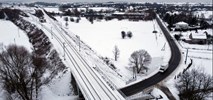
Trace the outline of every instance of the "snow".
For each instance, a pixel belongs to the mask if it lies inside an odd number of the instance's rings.
[[[182,48],[181,47],[183,54],[182,52],[183,56],[182,54],[183,62],[182,60],[179,66],[175,72],[170,76],[173,76],[166,79],[168,80],[164,80],[163,83],[166,87],[167,86],[172,93],[174,97],[178,100],[179,100],[179,95],[178,97],[179,92],[175,86],[177,80],[174,78],[178,76],[178,74],[183,72],[183,71],[187,66],[190,62],[190,59],[193,59],[193,63],[191,67],[190,66],[189,70],[195,68],[195,69],[197,68],[201,68],[199,69],[204,70],[204,72],[210,75],[212,75],[212,70],[213,72],[212,65],[212,51],[200,50],[197,50],[189,49],[188,56],[188,60],[186,61],[186,65],[184,62],[186,58],[185,59],[186,53],[186,49]],[[195,46],[198,49],[199,49],[199,46],[192,45],[188,45],[194,48]]]
[[[63,74],[60,76],[52,80],[52,82],[46,86],[44,86],[41,90],[41,100],[47,100],[51,98],[51,100],[72,100],[78,97],[72,95],[71,93],[72,89],[69,84],[70,84],[71,80],[70,73],[66,72],[68,73]],[[27,20],[34,24],[39,28],[43,30],[45,33],[50,39],[51,43],[55,44],[54,45],[54,47],[57,51],[61,59],[62,57],[63,59],[64,51],[63,53],[63,48],[61,48],[61,46],[55,38],[50,38],[54,36],[51,35],[51,27],[53,27],[54,26],[49,23],[46,23],[44,25],[40,23],[36,17],[29,14],[30,17],[29,18],[25,18],[25,20]],[[62,62],[66,65],[68,65],[67,62]],[[56,32],[56,30],[52,30],[52,32]],[[46,21],[48,22],[48,20]],[[46,74],[48,74],[47,72]]]
[[[199,18],[203,18],[202,17],[209,19],[208,18],[212,19],[212,11],[195,11],[194,14],[195,15],[199,17]]]
[[[161,99],[156,99],[159,100],[169,100],[165,94],[159,89],[158,88],[154,88],[152,92],[151,93],[154,97],[159,98],[160,98],[160,96],[164,97]]]
[[[83,10],[81,11],[86,11],[87,8],[88,8],[88,10],[98,11],[96,12],[101,11],[112,11],[116,9],[111,7],[79,7],[77,9],[79,11]],[[72,10],[76,8],[70,8],[70,10]]]
[[[156,42],[162,40],[162,34],[158,34],[159,36],[159,40],[155,40],[155,34],[151,33],[153,29],[149,29],[153,27],[152,22],[130,22],[126,20],[122,21],[112,20],[114,21],[105,22],[107,21],[99,22],[95,22],[94,24],[90,24],[84,17],[80,22],[80,24],[70,23],[69,24],[69,29],[73,32],[80,36],[80,38],[84,41],[102,56],[113,57],[113,55],[112,51],[115,45],[117,45],[120,50],[120,56],[119,61],[124,62],[126,62],[123,64],[127,65],[128,63],[128,59],[133,51],[141,49],[144,49],[148,51],[152,57],[158,57],[162,55],[158,52],[161,50],[162,46],[163,43],[159,43],[159,44]],[[127,31],[132,31],[133,35],[132,39],[127,38],[125,39],[121,39],[121,37],[120,33],[122,30]],[[152,45],[146,45],[148,41]],[[145,27],[145,26],[150,28],[142,28]]]
[[[176,23],[176,25],[189,25],[186,23],[181,21],[181,22]]]
[[[180,42],[177,42],[180,49],[182,53],[182,60],[179,65],[179,66],[175,72],[171,74],[173,74],[174,75],[170,75],[173,77],[168,77],[166,81],[165,79],[163,82],[164,85],[168,87],[171,92],[172,92],[173,96],[175,96],[176,99],[179,100],[178,91],[176,87],[175,88],[175,84],[176,80],[175,77],[177,77],[179,73],[182,73],[183,71],[188,65],[191,61],[189,60],[192,59],[193,61],[192,65],[189,69],[189,70],[195,68],[201,68],[206,73],[212,76],[213,71],[212,64],[212,45],[208,45],[204,44],[205,45],[193,44],[189,44],[182,41],[178,41]],[[184,36],[181,38],[185,39],[188,39],[190,33],[195,33],[196,35],[195,31],[179,32],[175,32],[171,31],[171,33],[172,35],[177,34],[181,34]],[[205,32],[206,31],[208,34],[213,35],[212,31],[213,31],[212,29],[208,29],[206,30],[198,30],[198,33],[196,34],[201,34]],[[186,54],[188,48],[188,54],[186,63],[184,63],[186,59]]]
[[[186,54],[188,48],[189,53],[188,51],[188,56],[187,60],[188,62],[186,63],[190,63],[190,59],[194,60],[193,61],[192,68],[198,67],[202,67],[206,72],[207,73],[211,75],[212,75],[212,45],[208,45],[206,44],[202,45],[196,44],[189,44],[182,41],[178,42],[181,47],[180,49],[183,51],[184,55]],[[204,34],[202,33],[206,32],[211,35],[213,35],[212,31],[213,31],[212,29],[208,29],[206,30],[198,30],[198,33],[195,33],[195,31],[180,32],[172,32],[173,36],[175,34],[181,34],[183,35],[182,39],[188,39],[189,35],[192,33],[197,35],[198,34]],[[185,56],[183,57],[184,61],[186,59]]]
[[[78,98],[77,96],[62,96],[54,94],[48,87],[43,86],[41,93],[42,95],[40,99],[43,100],[74,100]]]
[[[109,7],[89,7],[89,9],[91,9],[95,11],[102,11],[100,10],[105,11],[106,11],[110,10],[111,11],[115,10],[115,8]]]
[[[211,58],[207,60],[201,60],[202,58],[201,59],[197,58],[199,59],[194,58],[193,61],[192,68],[200,67],[203,68],[205,72],[211,75],[212,75],[213,68],[212,67],[212,58]],[[211,54],[210,56],[212,56]]]
[[[197,33],[192,33],[192,38],[195,39],[207,39],[207,37],[205,33],[199,33],[195,34]]]
[[[68,22],[68,27],[65,26],[65,22],[63,18],[57,17],[62,26],[67,28],[67,31],[70,31],[81,37],[79,38],[90,46],[96,53],[91,53],[91,51],[84,49],[87,47],[80,47],[86,51],[80,52],[83,56],[94,69],[101,75],[105,76],[104,79],[105,80],[116,87],[116,89],[132,84],[150,77],[156,73],[157,73],[159,68],[162,63],[169,61],[170,55],[170,49],[166,40],[160,29],[155,21],[144,21],[134,22],[126,20],[119,21],[114,19],[110,21],[96,21],[92,24],[85,18],[82,17],[79,23]],[[204,68],[205,72],[212,75],[212,45],[203,45],[189,44],[182,42],[178,42],[182,52],[184,61],[187,47],[189,50],[187,63],[185,65],[182,61],[177,71],[173,74],[177,74],[183,70],[189,63],[191,58],[193,60],[193,64],[191,68],[196,67],[200,67]],[[69,71],[64,74],[61,74],[61,76],[54,79],[51,83],[47,85],[42,87],[41,94],[41,100],[65,100],[76,99],[77,97],[72,95],[72,91],[69,83],[71,80]],[[5,30],[0,32],[0,48],[7,45],[12,44],[23,45],[29,50],[31,50],[31,46],[25,32],[17,28],[12,22],[4,20],[0,20],[0,30]],[[139,49],[144,49],[148,51],[152,58],[152,62],[148,67],[150,68],[148,72],[144,74],[138,75],[137,80],[133,80],[134,82],[131,81],[132,76],[132,72],[129,66],[129,58],[132,52]],[[108,57],[113,60],[113,49],[116,44],[120,51],[120,56],[118,61],[113,61],[117,69],[113,71],[100,61],[99,56]],[[31,22],[44,31],[49,38],[53,37],[52,36],[51,31],[57,33],[57,31],[53,28],[54,26],[48,21],[42,24],[37,21],[39,20],[31,15],[30,17],[25,19]],[[174,85],[175,80],[171,76],[170,79],[166,80],[165,83],[176,98],[178,98],[178,92]],[[54,38],[50,40],[54,45],[58,52],[61,58],[63,58],[64,53],[63,49],[58,41]],[[126,37],[125,39],[121,39],[121,31],[130,31],[133,33],[133,37],[130,39]],[[160,94],[164,97],[164,94],[159,90],[155,88],[152,94],[156,96]],[[206,30],[198,30],[199,33],[203,33],[205,31],[212,35],[212,29],[208,29]],[[53,11],[57,12],[59,8],[45,8],[46,10],[51,12]],[[191,32],[182,32],[183,38],[187,38]],[[155,23],[155,28],[159,32],[155,34],[151,32],[154,30],[153,25]],[[4,97],[4,92],[0,90],[0,100]],[[72,65],[66,60],[62,61],[67,65]],[[172,35],[180,33],[178,32],[172,32]],[[93,10],[99,10],[103,8],[96,8]],[[208,14],[204,16],[210,16],[208,12],[203,12]],[[26,9],[25,11],[30,13],[31,11]],[[77,48],[78,46],[77,44],[73,45]],[[67,56],[64,57],[68,60]],[[98,56],[95,56],[97,52]],[[22,8],[23,10],[26,8]]]
[[[59,11],[59,8],[53,7],[45,7],[44,9],[49,12],[61,13],[63,12]]]
[[[55,21],[56,22],[52,21],[45,13],[45,18],[47,19],[47,23],[42,23],[38,22],[36,18],[34,18],[30,15],[33,18],[26,18],[26,20],[30,21],[42,29],[49,38],[51,38],[50,40],[53,44],[60,56],[60,58],[64,58],[63,63],[70,68],[72,73],[76,79],[77,83],[78,83],[79,87],[86,98],[93,97],[97,99],[97,97],[110,98],[117,98],[122,99],[121,95],[115,90],[111,90],[107,83],[103,82],[103,81],[102,77],[93,70],[94,66],[91,64],[87,62],[82,62],[83,59],[80,59],[79,55],[77,52],[77,48],[78,46],[73,39],[73,38],[77,38],[75,36],[71,37],[70,36],[66,37],[59,34],[61,33],[65,35],[66,34],[61,27],[61,25]],[[65,54],[64,56],[64,51],[62,43],[65,43],[66,48],[65,50]],[[65,82],[70,83],[68,80]],[[55,93],[54,90],[51,90],[51,91]],[[109,92],[104,92],[107,90]],[[93,92],[95,91],[100,91],[98,92]],[[85,55],[86,54],[82,55],[84,57]],[[82,53],[84,53],[83,50]],[[92,71],[93,73],[90,72]],[[89,96],[92,95],[94,96]]]
[[[207,45],[189,44],[182,41],[177,41],[174,39],[176,42],[177,43],[182,55],[182,58],[178,67],[170,76],[166,78],[167,79],[161,82],[165,85],[163,86],[167,86],[172,93],[174,97],[178,100],[179,100],[178,91],[176,87],[175,86],[175,81],[176,83],[175,77],[179,76],[177,75],[181,73],[182,73],[185,68],[187,67],[190,62],[190,59],[194,60],[192,65],[189,69],[195,68],[199,68],[204,69],[205,72],[211,75],[212,75],[212,70],[213,72],[212,65],[212,45]],[[170,31],[171,35],[174,36],[175,34],[179,34],[183,35],[182,39],[189,39],[190,32],[191,33],[195,33],[195,31],[179,32]],[[198,34],[202,34],[202,33],[206,32],[210,35],[213,35],[213,29],[207,29],[205,30],[198,30]],[[186,59],[186,52],[188,48],[188,56],[186,63],[184,63]],[[164,24],[166,24],[165,22]]]
[[[71,78],[69,73],[68,72],[64,74],[59,74],[62,75],[58,77],[53,79],[51,83],[47,85],[42,87],[41,91],[40,100],[72,100],[77,99],[77,96],[73,96],[72,92],[72,88],[70,85]],[[29,51],[33,51],[31,49],[32,45],[29,42],[29,40],[25,32],[19,29],[18,28],[18,27],[11,22],[6,20],[0,20],[0,26],[1,24],[0,31],[1,29],[0,36],[0,48],[1,48],[10,44],[15,44],[26,47]],[[1,86],[3,85],[0,85],[0,100],[6,100],[3,98],[7,98],[5,97],[6,92],[2,91]],[[34,24],[39,25],[36,20],[36,18],[32,18],[32,16],[29,18],[24,18],[27,19]],[[44,76],[44,77],[48,76],[49,73],[47,71]],[[39,26],[37,27],[41,28],[43,27]],[[33,19],[34,21],[34,22],[32,21]]]
[[[178,100],[179,100],[179,95],[178,97],[179,92],[175,86],[175,84],[176,80],[173,78],[172,78],[168,80],[163,84],[168,87],[174,97]]]
[[[109,57],[107,58],[113,59],[113,52],[112,52],[115,45],[117,45],[119,50],[120,50],[120,56],[118,60],[119,61],[114,61],[114,65],[115,64],[117,68],[116,72],[118,72],[123,78],[122,77],[123,82],[117,78],[112,78],[112,75],[108,74],[107,74],[110,79],[115,83],[118,88],[124,86],[127,81],[131,80],[132,76],[132,72],[130,68],[129,67],[129,58],[132,52],[137,50],[144,49],[150,54],[153,60],[149,66],[147,66],[151,69],[146,74],[142,75],[138,75],[138,81],[149,77],[155,73],[157,73],[161,63],[164,62],[168,62],[168,61],[170,57],[170,49],[162,33],[155,21],[144,21],[134,22],[126,20],[119,21],[115,19],[111,21],[94,21],[93,25],[89,21],[88,22],[86,18],[82,17],[79,23],[68,22],[68,29],[77,35],[81,37],[79,38],[84,41],[87,44],[95,51],[100,55],[104,57]],[[127,38],[123,39],[121,37],[121,31],[126,31],[124,32],[130,31],[133,33],[133,37],[131,39]],[[62,19],[64,18],[56,17],[58,21],[63,23],[61,24],[65,27],[65,21]],[[158,32],[157,34],[152,33],[153,29],[154,30],[153,25],[154,23],[155,27]],[[165,44],[165,50],[161,50],[164,46]],[[147,41],[149,44],[151,45],[147,45]]]
[[[205,30],[198,30],[197,33],[194,31],[178,32],[173,32],[173,31],[170,33],[175,34],[182,34],[184,36],[181,38],[185,38],[189,37],[190,33],[196,34],[200,35],[198,34],[205,34],[206,31],[208,33],[206,34],[213,35],[213,31],[212,33],[213,30],[211,29],[207,29]]]
[[[27,36],[25,32],[18,28],[16,25],[9,21],[5,20],[0,20],[0,26],[1,24],[0,31],[1,29],[0,38],[0,49],[5,46],[7,46],[11,44],[14,44],[26,47],[28,49],[26,50],[32,51],[31,49],[32,45],[31,45]]]
[[[71,82],[71,74],[67,71],[66,73],[62,74],[58,77],[52,80],[50,84],[49,82],[49,84],[42,87],[41,92],[42,96],[41,94],[40,100],[74,100],[78,98],[78,96],[73,96],[72,94],[70,82]]]
[[[126,14],[123,12],[119,12],[117,11],[112,14],[121,15]]]
[[[30,14],[35,14],[35,10],[36,8],[35,7],[31,7],[21,6],[14,6],[15,9],[19,9],[25,12],[32,13]]]
[[[130,96],[125,99],[128,100],[169,100],[167,96],[159,89],[157,87],[153,87],[150,91],[146,91],[146,92],[143,91],[136,94]]]
[[[148,29],[144,31],[143,35],[141,35],[140,27],[131,32],[137,32],[134,34],[133,40],[129,39],[122,40],[120,37],[120,31],[122,30],[118,30],[119,35],[113,36],[115,38],[113,39],[120,40],[117,42],[121,42],[121,46],[122,45],[124,45],[130,42],[132,44],[135,42],[133,41],[139,42],[141,41],[137,41],[142,39],[137,37],[143,37],[144,41],[150,41],[149,39],[145,38],[146,35],[154,41],[153,43],[154,47],[156,47],[154,51],[153,48],[153,46],[149,46],[146,48],[148,52],[151,51],[153,51],[150,53],[151,57],[153,54],[153,59],[157,59],[153,61],[162,61],[158,59],[162,59],[163,62],[164,61],[163,52],[166,53],[166,52],[160,50],[164,47],[164,45],[166,46],[166,50],[169,50],[167,46],[168,45],[165,45],[166,42],[164,37],[163,35],[157,28],[157,31],[159,31],[159,34],[153,34],[152,31],[148,30]],[[39,27],[41,27],[48,36],[50,39],[52,36],[51,31],[55,33],[56,32],[58,32],[54,29],[50,30],[52,26],[48,20],[47,23],[45,23],[41,24],[36,21],[38,19],[33,18],[29,19],[27,19],[35,22],[31,22],[34,23]],[[97,69],[98,69],[97,71],[105,72],[108,71],[112,73],[108,70],[103,70],[103,68],[98,68],[103,66],[99,66],[104,64],[100,63],[98,64],[99,63],[94,64],[94,61],[90,58],[85,57],[85,55],[83,55],[88,62],[93,66],[94,65],[95,66],[97,65],[98,67],[93,67]],[[153,23],[155,23],[155,20],[154,22],[150,21],[146,23],[142,22],[139,24],[136,22],[123,21],[126,22],[130,22],[128,23],[119,23],[124,25],[126,24],[133,23],[132,26],[138,26],[138,25],[143,26],[149,24],[150,27],[153,27]],[[49,40],[54,44],[55,49],[56,47],[57,49],[62,58],[63,52],[63,48],[61,48],[61,46],[55,38]],[[112,81],[119,79],[115,77],[116,75],[112,76],[114,75],[110,74],[109,76],[108,73],[103,73],[108,75],[107,77],[110,78],[114,77],[113,78],[111,81]],[[128,70],[124,67],[119,67],[117,71],[121,72],[126,70],[127,72]],[[140,45],[137,46],[139,47],[134,47],[134,45],[130,45],[134,48],[143,47],[143,45],[145,49],[145,43]],[[64,63],[67,65],[72,66],[67,60],[65,61],[64,59]],[[131,77],[131,74],[128,76],[129,73],[125,72],[123,72],[122,76],[123,75],[127,74],[128,77]],[[159,66],[156,66],[157,64],[153,63],[153,65],[155,64],[154,68],[150,67],[151,69],[155,69]],[[73,44],[71,40],[70,42],[71,44],[77,48],[77,44]],[[126,57],[126,65],[128,65],[128,59],[129,57]],[[102,36],[103,34],[107,36],[108,36],[107,33],[103,33],[102,35],[99,34],[99,36]],[[120,83],[116,83],[116,86],[119,87]],[[117,23],[119,21],[112,21],[114,22],[113,24]],[[66,56],[65,57],[66,59],[70,59]],[[123,82],[121,83],[125,83],[127,79]],[[85,18],[81,18],[84,19],[86,22],[86,19]],[[129,26],[125,26],[123,27],[128,27],[129,29]],[[135,50],[137,49],[132,49],[132,51]],[[84,52],[81,52],[81,54],[83,53],[84,54],[85,50]],[[62,25],[64,25],[64,22],[62,21],[63,22]],[[162,53],[157,53],[157,52],[161,52]],[[83,40],[81,36],[80,39],[82,39]],[[157,51],[156,48],[159,49]],[[89,24],[91,23],[88,24],[91,26],[93,26]],[[63,20],[63,19],[64,18],[60,19]],[[69,25],[71,23],[70,21]],[[137,23],[136,24],[136,25],[133,24]],[[99,27],[98,27],[96,28],[101,28]],[[129,31],[127,30],[126,30],[124,31]],[[97,32],[96,35],[98,35]],[[135,36],[136,39],[134,39]],[[112,50],[109,51],[112,52]],[[123,55],[124,57],[126,56],[124,55]],[[118,61],[123,61],[121,60],[120,60]],[[161,62],[158,63],[161,64]],[[156,70],[154,71],[159,71],[157,70]],[[135,27],[131,27],[133,28]],[[152,28],[151,30],[153,30]],[[88,31],[87,29],[86,31]],[[91,35],[93,35],[92,33]],[[111,39],[110,37],[109,39]],[[95,42],[97,42],[96,40]],[[159,42],[160,40],[160,44]],[[86,43],[88,43],[87,41]],[[129,55],[130,56],[130,52]],[[93,65],[91,64],[93,63]],[[118,80],[117,82],[119,82]],[[143,25],[140,25],[141,24]],[[157,27],[158,29],[158,26]],[[127,51],[126,52],[127,54]],[[156,55],[157,54],[159,55]]]

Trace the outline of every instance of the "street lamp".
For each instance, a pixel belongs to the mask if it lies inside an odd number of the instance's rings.
[[[185,63],[186,65],[188,54],[188,48],[186,48],[187,51],[186,52]]]
[[[53,40],[53,37],[52,26],[51,27],[51,37]]]
[[[18,28],[18,37],[20,37],[19,28],[20,27],[16,27]]]
[[[77,36],[76,34],[77,39],[78,37],[79,45],[79,53],[80,51],[80,45],[81,41],[80,40],[80,36]]]
[[[64,60],[66,60],[65,55],[65,42],[63,42],[63,46],[64,56],[63,54]]]

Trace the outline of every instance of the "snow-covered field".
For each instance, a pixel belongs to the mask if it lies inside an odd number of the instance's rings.
[[[115,59],[113,57],[113,50],[115,45],[117,45],[119,50],[120,50],[120,55],[118,61],[113,61],[117,69],[116,71],[124,77],[124,82],[126,82],[132,78],[132,72],[130,68],[129,70],[129,60],[131,53],[132,53],[137,50],[143,49],[147,51],[151,55],[152,59],[151,65],[147,66],[151,69],[145,74],[137,76],[139,80],[144,79],[151,75],[152,75],[158,71],[158,67],[164,62],[168,61],[170,57],[170,50],[163,35],[159,29],[159,28],[155,21],[144,21],[134,22],[126,20],[119,21],[115,19],[110,21],[104,21],[106,20],[99,21],[95,21],[92,25],[86,18],[82,17],[79,23],[76,23],[68,21],[69,26],[68,24],[67,28],[72,32],[81,37],[80,38],[80,39],[90,46],[98,54],[103,57],[107,57],[111,59]],[[130,31],[133,33],[133,37],[131,39],[127,38],[123,39],[121,37],[121,31],[126,31],[124,32]],[[114,79],[113,82],[119,87],[125,86],[125,84],[121,85],[121,82]],[[66,27],[63,19],[64,18],[56,17],[63,26]],[[155,24],[156,30],[159,32],[155,34],[151,32],[154,30],[153,24]],[[165,51],[163,50],[164,44],[166,44],[165,47]]]
[[[0,36],[0,51],[2,48],[2,46],[5,50],[4,46],[6,46],[10,44],[15,44],[20,45],[25,47],[29,50],[31,51],[31,47],[32,47],[26,34],[15,25],[11,22],[6,20],[0,20],[0,26],[1,24],[0,31],[1,29]]]
[[[69,71],[67,71],[67,72],[63,74],[61,73],[59,74],[62,74],[58,77],[52,80],[52,82],[46,86],[43,86],[41,90],[41,93],[40,100],[75,100],[79,97],[77,96],[73,96],[72,93],[73,91],[71,89],[71,83],[70,85],[71,79],[71,75]]]

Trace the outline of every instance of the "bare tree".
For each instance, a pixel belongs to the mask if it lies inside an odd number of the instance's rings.
[[[129,60],[130,62],[130,66],[135,67],[136,68],[136,72],[139,73],[140,73],[142,69],[146,70],[147,72],[148,68],[147,66],[151,63],[152,58],[151,60],[151,57],[147,51],[143,50],[138,50],[140,51],[136,51],[131,54],[131,56]]]
[[[68,21],[68,17],[64,17],[64,21],[68,22],[66,21]]]
[[[13,94],[17,94],[21,99],[26,100],[33,100],[34,94],[36,97],[37,100],[38,88],[42,85],[41,78],[45,70],[44,66],[46,65],[44,58],[37,57],[33,57],[32,54],[27,51],[26,48],[22,47],[19,47],[15,45],[10,45],[4,50],[0,53],[0,79],[2,80],[4,87],[4,88],[8,93]]]
[[[32,75],[31,71],[32,73],[33,69],[29,66],[33,66],[31,64],[32,61],[30,53],[23,47],[17,47],[13,45],[11,45],[6,49],[8,50],[3,51],[0,55],[1,66],[0,69],[0,77],[4,84],[4,88],[11,94],[14,93],[18,93],[21,97],[24,100],[30,100],[32,95],[30,94],[32,93],[30,89],[27,88],[30,88],[32,84],[34,84],[32,80],[29,75]]]
[[[127,34],[123,31],[121,31],[122,40],[123,39],[124,39],[126,35]]]
[[[116,44],[113,51],[115,61],[117,61],[119,57],[120,53],[120,51],[117,46]]]
[[[44,81],[41,80],[43,75],[44,74],[46,69],[48,65],[48,64],[45,57],[40,56],[38,55],[34,52],[33,51],[32,59],[32,63],[34,66],[33,65],[34,71],[32,74],[32,76],[31,76],[35,83],[34,85],[35,89],[35,98],[38,99],[38,92],[40,87],[44,84],[49,82],[51,80],[47,79],[43,79]]]
[[[133,35],[131,31],[128,31],[127,34],[128,37],[131,38],[132,38]]]
[[[180,93],[179,94],[180,99],[183,100],[203,100],[207,97],[208,97],[209,94],[213,92],[213,77],[203,72],[202,70],[198,69],[193,69],[188,71],[187,71],[181,75],[180,74],[180,78],[178,78],[178,82],[176,82],[176,86],[178,89]]]

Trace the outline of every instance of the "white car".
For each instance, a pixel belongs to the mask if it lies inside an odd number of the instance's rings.
[[[168,63],[163,63],[160,67],[159,72],[163,73],[164,72],[165,72],[168,67]]]

